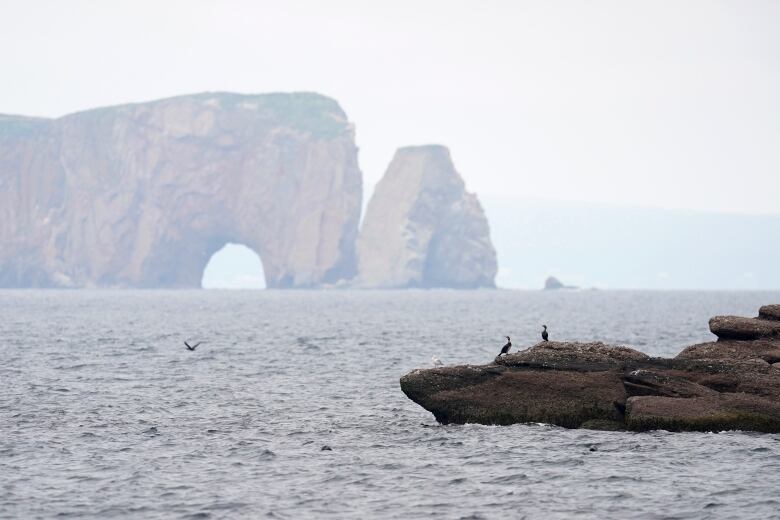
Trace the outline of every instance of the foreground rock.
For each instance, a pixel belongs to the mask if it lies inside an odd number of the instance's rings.
[[[72,287],[95,286],[132,287],[199,287],[203,270],[211,255],[228,242],[239,242],[255,250],[262,259],[267,287],[317,287],[353,277],[356,271],[355,243],[362,197],[362,184],[352,126],[336,101],[316,94],[241,95],[222,93],[207,93],[144,103],[103,108],[52,119],[0,116],[0,287]]]
[[[467,192],[463,181],[454,168],[448,149],[442,146],[432,145],[398,149],[369,203],[358,241],[359,269],[358,285],[369,288],[444,287],[459,288],[493,287],[497,268],[496,254],[490,239],[489,225],[482,208],[475,195]]]
[[[524,351],[498,358],[490,365],[446,367],[414,371],[401,377],[401,388],[408,397],[432,413],[440,423],[505,424],[539,422],[574,428],[691,431],[747,430],[765,432],[780,432],[780,369],[772,364],[780,362],[780,339],[772,328],[766,327],[764,307],[760,319],[727,317],[715,318],[711,323],[722,339],[715,342],[690,346],[673,359],[653,358],[630,348],[596,343],[540,343]]]

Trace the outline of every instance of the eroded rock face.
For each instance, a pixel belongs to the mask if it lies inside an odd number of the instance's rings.
[[[465,191],[464,182],[454,168],[448,150],[441,145],[400,148],[371,198],[358,240],[359,271],[358,286],[377,288],[438,287],[466,288],[493,287],[497,269],[496,254],[490,239],[488,222],[475,195]]]
[[[243,243],[261,255],[267,287],[317,287],[353,277],[356,271],[355,244],[363,188],[351,125],[336,101],[314,94],[245,95],[210,93],[86,111],[54,120],[0,116],[0,287],[58,287],[108,286],[129,287],[199,287],[204,267],[211,255],[227,242]]]
[[[408,397],[433,413],[437,420],[444,423],[508,424],[522,422],[544,422],[566,427],[588,427],[607,429],[694,431],[748,430],[780,433],[780,371],[776,362],[780,357],[780,339],[771,328],[747,323],[743,320],[765,321],[764,306],[761,319],[727,317],[711,320],[727,339],[688,347],[674,359],[652,358],[631,348],[594,343],[543,342],[521,352],[499,357],[490,365],[448,367],[414,371],[401,377],[401,388]],[[752,339],[733,339],[736,334],[742,338],[746,329]]]

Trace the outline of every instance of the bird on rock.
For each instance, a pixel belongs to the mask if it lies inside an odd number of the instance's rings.
[[[543,325],[543,329],[544,329],[541,334],[543,341],[548,341],[549,336],[547,330],[547,326],[545,325]]]
[[[499,355],[499,356],[503,354],[504,355],[508,354],[509,351],[511,347],[512,346],[511,341],[509,336],[505,336],[507,340],[507,343],[503,346]]]

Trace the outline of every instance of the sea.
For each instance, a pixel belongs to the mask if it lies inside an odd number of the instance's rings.
[[[0,290],[0,518],[365,519],[523,519],[605,518],[632,519],[780,518],[780,435],[743,432],[697,433],[588,431],[533,424],[507,426],[443,425],[401,393],[398,378],[414,368],[430,367],[434,355],[447,365],[490,363],[509,335],[519,349],[535,344],[545,323],[553,340],[601,341],[634,347],[652,355],[672,356],[688,345],[713,339],[706,322],[714,314],[756,315],[759,305],[780,302],[780,292],[610,291],[262,291]],[[188,352],[184,340],[201,346]]]

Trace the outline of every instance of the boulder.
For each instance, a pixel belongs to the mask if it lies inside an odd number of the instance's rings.
[[[767,320],[780,320],[780,305],[764,305],[759,310],[759,318]]]
[[[771,334],[752,340],[725,340],[688,347],[675,358],[653,358],[633,349],[601,343],[543,342],[520,352],[497,357],[491,365],[461,366],[412,371],[401,378],[401,389],[412,400],[431,412],[441,423],[509,424],[527,422],[542,422],[572,428],[695,431],[716,431],[737,429],[780,433],[780,339]],[[759,320],[720,317],[713,322],[735,330],[756,330],[742,325],[745,320],[752,320],[751,327]]]
[[[769,363],[780,362],[780,341],[765,338],[751,341],[723,340],[693,345],[686,348],[676,356],[676,359],[724,359],[737,360],[762,359]]]
[[[710,331],[721,339],[750,340],[761,338],[780,336],[780,321],[731,316],[717,316],[710,319],[709,323]]]
[[[366,288],[386,288],[431,287],[466,288],[493,287],[497,268],[496,252],[491,242],[488,221],[480,204],[475,195],[466,191],[464,182],[455,169],[447,148],[438,144],[403,148],[398,150],[370,200],[358,239],[358,272],[357,285]]]

